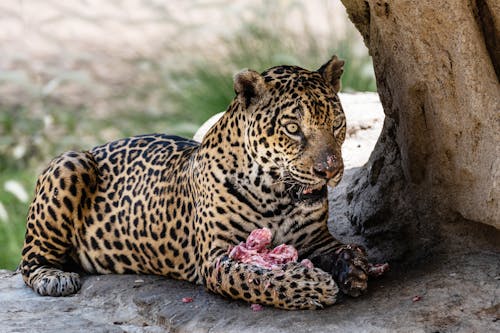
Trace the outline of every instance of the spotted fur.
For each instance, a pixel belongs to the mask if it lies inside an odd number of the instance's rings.
[[[364,251],[358,247],[341,244],[329,232],[327,227],[328,207],[326,185],[334,186],[342,177],[343,167],[340,148],[345,138],[345,117],[337,95],[343,63],[335,57],[315,72],[292,66],[275,66],[261,74],[248,70],[235,75],[236,96],[224,115],[207,134],[201,143],[178,137],[158,134],[132,137],[112,142],[85,152],[68,152],[54,159],[38,179],[35,197],[30,207],[21,266],[24,282],[40,295],[61,296],[76,293],[80,287],[80,278],[73,268],[97,274],[124,273],[155,274],[204,284],[209,290],[232,298],[289,309],[316,308],[335,303],[340,291],[356,296],[365,290],[367,264]],[[227,257],[228,248],[244,240],[253,229],[267,227],[273,232],[273,245],[285,243],[298,248],[300,259],[310,258],[317,267],[311,269],[291,262],[281,270],[269,270],[233,261]]]

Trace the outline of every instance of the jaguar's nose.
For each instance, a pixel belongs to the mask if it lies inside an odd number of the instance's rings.
[[[328,155],[327,158],[320,162],[316,162],[312,168],[312,173],[316,176],[320,178],[326,179],[328,180],[334,177],[339,172],[343,169],[343,162],[341,158],[338,158],[334,155]]]

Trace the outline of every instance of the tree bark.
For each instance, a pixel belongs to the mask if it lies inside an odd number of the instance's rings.
[[[376,247],[388,240],[398,240],[397,246],[386,246],[381,251],[384,258],[398,258],[409,250],[432,244],[444,223],[459,220],[477,221],[500,229],[500,71],[500,2],[493,0],[445,0],[441,1],[423,0],[418,1],[400,0],[342,0],[351,19],[361,33],[373,59],[379,94],[386,114],[384,129],[368,163],[353,176],[353,182],[347,194],[350,221],[367,239],[369,246]]]

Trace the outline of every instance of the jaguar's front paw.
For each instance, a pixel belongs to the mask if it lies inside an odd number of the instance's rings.
[[[334,264],[332,270],[332,274],[342,292],[351,296],[356,297],[367,291],[367,286],[369,266],[365,251],[361,246],[355,245],[344,245],[335,252]]]

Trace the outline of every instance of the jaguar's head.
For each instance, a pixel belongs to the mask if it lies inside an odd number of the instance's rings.
[[[337,93],[340,88],[340,80],[344,62],[334,56],[317,71],[310,71],[294,66],[282,66],[274,67],[260,74],[251,70],[246,70],[236,74],[234,86],[239,103],[246,114],[245,147],[250,156],[265,169],[277,170],[281,180],[285,182],[299,200],[308,200],[325,199],[327,191],[326,185],[335,186],[340,180],[343,174],[343,162],[341,154],[341,146],[345,139],[346,127],[345,117]]]

